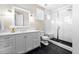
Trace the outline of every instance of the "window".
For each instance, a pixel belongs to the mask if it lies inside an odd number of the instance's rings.
[[[38,20],[44,20],[44,11],[38,8],[36,10],[36,16]]]

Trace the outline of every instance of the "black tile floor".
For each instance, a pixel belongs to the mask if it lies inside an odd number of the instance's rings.
[[[60,47],[51,43],[50,42],[48,46],[43,46],[45,45],[41,44],[41,47],[39,47],[27,53],[24,54],[71,54],[73,53]]]

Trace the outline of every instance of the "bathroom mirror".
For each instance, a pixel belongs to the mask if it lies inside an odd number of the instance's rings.
[[[19,8],[15,8],[15,26],[28,26],[29,24],[29,11],[27,11],[24,9]]]

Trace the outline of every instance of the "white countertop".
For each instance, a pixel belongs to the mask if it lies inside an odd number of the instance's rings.
[[[39,32],[39,30],[29,30],[25,31],[19,32],[20,31],[16,32],[11,33],[13,32],[2,32],[1,31],[0,36],[7,35],[11,35],[24,33],[35,32]]]

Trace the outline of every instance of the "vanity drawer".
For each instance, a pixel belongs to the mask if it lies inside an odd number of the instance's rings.
[[[1,36],[0,39],[0,48],[4,48],[12,46],[15,46],[15,40],[14,36]]]
[[[15,53],[14,48],[16,47],[8,47],[6,48],[0,49],[0,54],[11,54]]]
[[[0,42],[0,48],[4,48],[8,47],[13,46],[12,42],[13,43],[11,40],[7,40],[7,41]]]
[[[8,40],[12,37],[10,36],[0,36],[0,41],[3,41]]]

